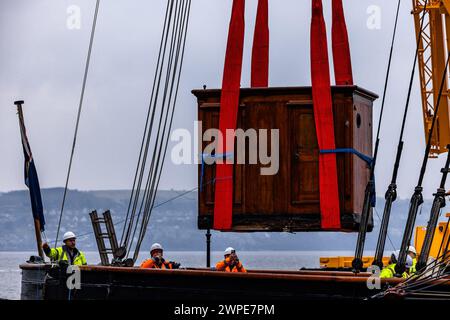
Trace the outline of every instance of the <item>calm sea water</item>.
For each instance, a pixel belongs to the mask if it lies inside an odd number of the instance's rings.
[[[346,251],[320,252],[266,251],[248,251],[238,252],[240,259],[246,268],[251,269],[297,270],[303,267],[310,268],[319,268],[319,257],[326,256],[353,255],[353,252]],[[20,299],[21,276],[21,272],[18,266],[26,261],[34,253],[30,252],[0,252],[0,298],[5,299]],[[185,252],[169,252],[165,253],[165,258],[169,260],[180,262],[183,267],[205,267],[206,263],[206,256],[205,252]],[[101,261],[97,252],[86,252],[86,257],[89,264],[97,264]],[[223,258],[223,252],[212,252],[211,263],[213,264]],[[145,254],[141,254],[138,260],[140,262],[149,257]]]

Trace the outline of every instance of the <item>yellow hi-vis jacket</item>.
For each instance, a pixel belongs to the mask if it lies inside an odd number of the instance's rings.
[[[413,275],[415,274],[417,270],[416,271],[417,260],[415,257],[413,260],[412,268],[411,266],[409,273],[411,274],[409,275]]]
[[[66,246],[62,246],[62,247],[47,249],[49,250],[44,250],[46,255],[53,261],[58,261],[63,260],[67,261],[71,265],[87,265],[86,259],[84,253],[81,251],[75,248],[73,251],[73,255],[69,254],[69,250]]]
[[[390,278],[394,278],[395,276],[395,268],[396,264],[395,263],[387,266],[381,271],[380,278],[385,278],[383,279]],[[409,273],[405,272],[402,274],[402,278],[406,279],[407,278],[409,277]]]

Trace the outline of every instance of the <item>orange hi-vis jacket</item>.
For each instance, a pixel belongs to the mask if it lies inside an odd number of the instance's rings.
[[[150,258],[141,263],[140,268],[146,268],[165,269],[173,269],[172,263],[164,261],[159,265],[151,258]]]
[[[218,262],[216,265],[216,269],[219,271],[232,272],[240,272],[244,273],[247,272],[240,261],[239,261],[237,265],[232,266],[230,263],[230,258],[227,258],[223,260]]]

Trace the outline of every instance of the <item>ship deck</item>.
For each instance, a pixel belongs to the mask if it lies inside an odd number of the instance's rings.
[[[331,299],[360,300],[371,297],[382,290],[370,290],[367,285],[367,281],[371,274],[367,273],[356,274],[346,271],[308,270],[291,271],[275,270],[250,270],[246,273],[228,273],[199,268],[192,268],[173,270],[145,269],[136,268],[100,266],[80,266],[81,290],[71,290],[70,295],[66,285],[68,275],[65,270],[50,265],[28,264],[22,264],[22,299],[68,299],[95,299],[168,300],[203,300],[212,301],[216,300],[253,299],[289,300],[294,299]],[[381,281],[381,289],[401,283],[402,279],[393,278]]]

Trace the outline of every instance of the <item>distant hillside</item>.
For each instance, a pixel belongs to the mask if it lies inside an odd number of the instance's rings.
[[[197,193],[193,192],[166,203],[156,208],[152,216],[143,249],[148,248],[153,241],[162,242],[168,250],[205,250],[205,232],[197,230]],[[356,234],[335,233],[300,233],[296,234],[282,233],[225,233],[213,232],[212,243],[213,250],[221,250],[225,247],[230,245],[243,250],[354,250],[356,239]],[[127,208],[130,192],[126,190],[110,191],[83,191],[69,190],[67,197],[61,230],[61,234],[69,229],[80,235],[88,234],[79,238],[78,246],[86,251],[97,250],[95,240],[91,234],[92,228],[88,214],[91,210],[96,209],[100,212],[106,209],[110,209],[116,223],[123,220]],[[0,250],[11,250],[15,251],[35,249],[34,230],[30,206],[28,190],[0,193]],[[46,228],[46,234],[49,239],[54,239],[59,215],[63,189],[57,188],[42,190],[43,201],[47,223]],[[392,215],[389,235],[395,246],[399,246],[409,204],[408,200],[398,200],[395,204]],[[374,218],[376,225],[374,232],[368,235],[366,249],[371,250],[375,248],[378,233],[379,221],[376,214]],[[184,191],[159,191],[156,201],[157,204],[166,202]],[[431,205],[429,201],[423,205],[423,214],[418,217],[417,224],[425,226]],[[380,216],[383,211],[384,199],[378,199],[377,206],[377,211]],[[120,239],[123,224],[117,224],[116,230]],[[386,249],[391,250],[392,246],[388,243]]]

